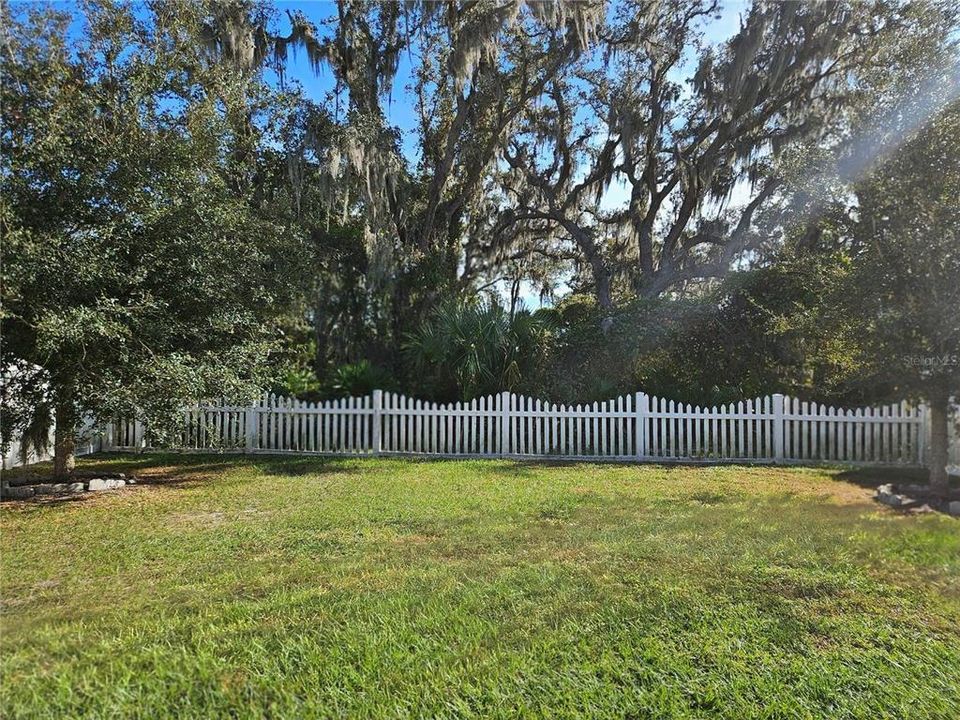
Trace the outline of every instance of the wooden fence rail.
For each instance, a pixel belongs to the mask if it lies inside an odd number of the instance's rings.
[[[183,431],[177,449],[270,453],[355,455],[406,455],[634,460],[733,461],[784,463],[825,462],[924,465],[929,435],[927,412],[923,405],[896,404],[850,410],[809,403],[778,394],[714,407],[694,406],[638,393],[601,402],[573,405],[556,404],[506,392],[461,403],[437,404],[377,390],[371,396],[310,403],[269,395],[250,407],[218,403],[185,409]],[[152,447],[148,431],[137,421],[117,421],[107,427],[104,449],[137,450]],[[955,430],[951,442],[951,464],[959,462]]]

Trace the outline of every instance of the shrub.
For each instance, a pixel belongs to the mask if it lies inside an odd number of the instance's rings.
[[[335,397],[356,397],[370,395],[375,389],[390,390],[395,387],[395,382],[390,372],[382,367],[371,364],[368,360],[362,360],[358,362],[341,365],[333,373],[329,381],[329,394]]]
[[[420,394],[443,400],[461,399],[465,400],[506,390],[535,392],[539,385],[539,376],[550,347],[551,327],[546,315],[521,309],[511,315],[494,297],[483,300],[452,300],[438,306],[406,340],[405,351],[408,363],[415,374],[412,383]]]

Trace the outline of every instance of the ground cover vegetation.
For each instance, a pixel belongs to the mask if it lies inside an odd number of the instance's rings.
[[[826,469],[522,463],[510,461],[437,461],[150,455],[79,460],[83,471],[136,473],[140,484],[72,500],[2,505],[2,613],[0,617],[0,713],[5,717],[249,718],[258,717],[482,717],[955,718],[960,712],[960,536],[955,519],[939,514],[907,516],[873,502],[871,489],[887,475]]]

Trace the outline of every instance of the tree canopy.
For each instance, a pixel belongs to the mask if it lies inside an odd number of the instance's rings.
[[[270,319],[284,305],[282,223],[257,208],[250,189],[237,179],[251,170],[231,152],[236,146],[228,110],[248,88],[204,60],[180,32],[191,18],[156,15],[150,24],[141,23],[127,10],[104,4],[91,9],[86,39],[67,43],[68,16],[40,9],[12,19],[5,32],[2,95],[5,119],[1,148],[5,162],[2,213],[4,243],[3,292],[4,433],[15,431],[36,413],[56,412],[59,425],[71,429],[82,411],[104,418],[119,413],[146,415],[157,433],[165,431],[183,403],[205,396],[248,395],[261,385],[275,335]],[[255,148],[264,138],[248,140]]]

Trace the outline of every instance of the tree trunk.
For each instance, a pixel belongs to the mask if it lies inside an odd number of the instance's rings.
[[[609,273],[605,270],[595,271],[596,294],[598,303],[601,309],[605,311],[609,311],[613,310],[613,304],[611,292],[611,278]]]
[[[948,459],[948,426],[949,402],[947,393],[938,391],[930,399],[931,434],[930,443],[930,465],[929,480],[932,492],[939,495],[946,495],[948,491],[948,478],[946,470]]]
[[[610,311],[614,309],[611,290],[612,272],[608,267],[592,235],[585,231],[572,221],[566,220],[560,223],[570,234],[583,254],[590,266],[595,287],[594,292],[600,308],[604,311]]]
[[[73,473],[75,466],[75,442],[77,426],[76,415],[72,406],[69,402],[61,402],[56,406],[55,421],[54,458],[54,478],[61,480],[66,479]]]

